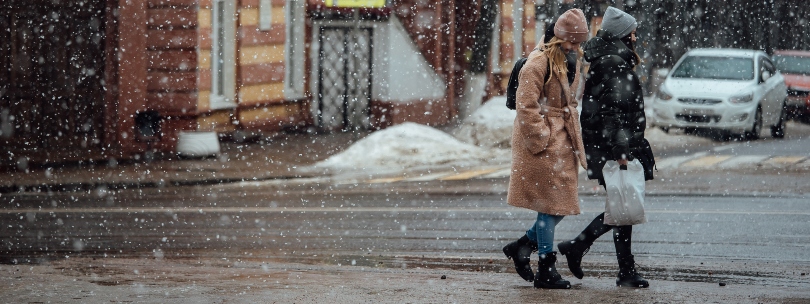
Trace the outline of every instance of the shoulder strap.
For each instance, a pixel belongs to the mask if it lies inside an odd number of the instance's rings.
[[[516,94],[519,83],[519,73],[527,60],[526,56],[517,60],[510,75],[507,86],[507,96],[506,105],[508,109],[515,110],[516,108]]]

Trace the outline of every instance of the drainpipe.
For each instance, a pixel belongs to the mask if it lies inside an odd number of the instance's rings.
[[[487,82],[487,73],[492,40],[492,36],[498,9],[498,0],[483,0],[480,9],[479,19],[476,25],[474,32],[475,37],[470,64],[470,70],[465,72],[465,89],[463,93],[463,100],[460,105],[459,114],[459,119],[462,120],[470,115],[481,105]],[[521,0],[515,2],[523,2]]]

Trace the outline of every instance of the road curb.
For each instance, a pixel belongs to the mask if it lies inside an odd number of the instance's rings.
[[[237,178],[223,178],[192,180],[147,181],[139,182],[105,182],[89,183],[85,182],[71,183],[47,184],[30,184],[20,185],[0,186],[0,194],[8,193],[27,192],[46,192],[50,191],[59,192],[90,191],[99,189],[116,190],[138,189],[149,188],[159,188],[173,186],[177,187],[182,186],[189,186],[212,185],[257,181],[280,180],[293,180],[306,177],[302,176],[282,176],[280,177]]]

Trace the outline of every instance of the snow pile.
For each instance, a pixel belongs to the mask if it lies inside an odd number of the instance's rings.
[[[460,126],[453,131],[453,135],[459,140],[466,143],[483,147],[493,148],[491,147],[508,148],[511,146],[511,139],[514,120],[516,116],[516,111],[506,108],[506,97],[502,96],[496,96],[485,103],[469,117],[464,120]]]
[[[509,150],[495,149],[486,149],[461,142],[448,134],[436,129],[424,125],[413,123],[404,123],[386,129],[375,132],[354,144],[344,151],[316,164],[315,168],[327,168],[337,170],[383,170],[412,168],[413,167],[472,163],[479,164],[508,162],[511,155]]]

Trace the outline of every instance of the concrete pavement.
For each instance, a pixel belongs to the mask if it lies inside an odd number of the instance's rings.
[[[115,189],[193,185],[219,184],[239,181],[280,180],[313,176],[316,172],[300,172],[298,168],[310,165],[342,151],[366,134],[337,133],[326,135],[288,134],[265,139],[259,142],[236,143],[226,141],[221,143],[221,154],[215,157],[187,159],[171,155],[157,155],[153,161],[133,160],[120,161],[113,159],[90,163],[51,164],[24,167],[14,171],[0,173],[0,193],[24,191],[33,191],[94,190],[98,188]]]
[[[452,257],[450,261],[434,261],[430,267],[411,262],[396,264],[332,263],[319,259],[280,258],[251,253],[243,256],[199,253],[180,257],[163,256],[157,253],[144,256],[71,256],[30,265],[0,265],[0,297],[9,302],[114,303],[220,303],[224,302],[253,303],[434,303],[438,302],[493,303],[513,302],[578,303],[809,303],[810,294],[807,290],[806,265],[794,265],[756,261],[742,261],[746,272],[742,273],[739,265],[709,261],[699,269],[670,260],[666,265],[646,265],[662,275],[650,276],[651,288],[640,290],[614,287],[615,262],[611,257],[594,255],[598,269],[583,280],[575,280],[560,262],[558,266],[562,274],[574,284],[571,290],[536,290],[514,274],[509,261],[498,255],[472,258]],[[507,164],[473,167],[420,168],[377,174],[359,172],[335,174],[300,169],[341,151],[358,139],[350,134],[327,135],[292,135],[276,138],[263,143],[223,143],[223,154],[216,158],[198,159],[160,159],[150,162],[114,162],[56,167],[31,168],[3,175],[1,192],[12,194],[21,191],[119,189],[197,185],[217,187],[237,187],[249,192],[251,187],[313,190],[313,185],[327,186],[332,191],[447,192],[506,192],[509,170]],[[748,156],[697,154],[658,159],[657,180],[647,183],[650,195],[687,194],[710,195],[806,195],[808,191],[807,157],[762,155],[754,159]],[[580,193],[598,193],[602,189],[581,175]],[[394,257],[386,260],[420,260],[413,257]],[[693,274],[686,277],[665,277],[669,274]]]
[[[268,259],[210,258],[189,257],[181,259],[157,258],[105,258],[74,257],[39,265],[0,265],[0,298],[10,303],[335,303],[612,303],[805,303],[810,302],[810,292],[802,286],[757,283],[751,284],[740,283],[720,273],[715,274],[716,278],[702,281],[686,278],[650,278],[651,286],[646,289],[619,288],[615,286],[614,277],[608,273],[578,280],[561,271],[572,283],[571,290],[538,290],[512,272],[468,271],[440,268],[427,268],[412,264],[392,265],[306,264]],[[712,276],[712,270],[720,269],[724,265],[714,265],[698,270],[694,274]],[[485,265],[492,265],[491,258],[470,262]],[[775,269],[763,270],[762,275],[766,277]],[[497,260],[497,267],[508,267],[503,261]],[[779,266],[779,271],[790,271]]]

